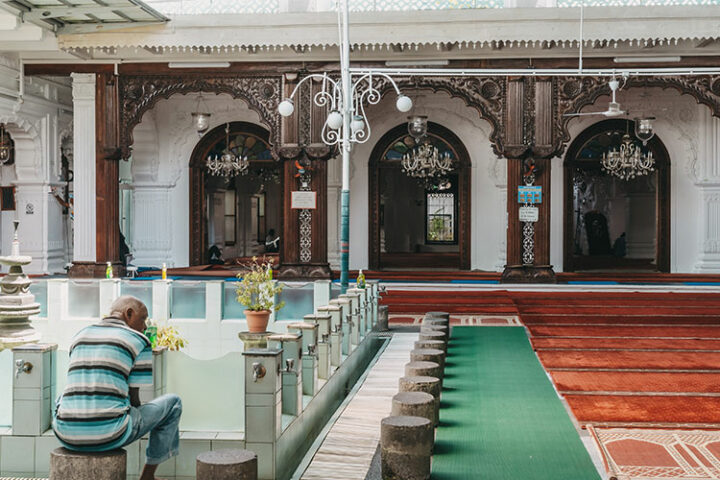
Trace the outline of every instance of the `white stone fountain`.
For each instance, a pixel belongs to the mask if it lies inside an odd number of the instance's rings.
[[[40,314],[40,304],[35,302],[35,296],[28,291],[32,281],[22,270],[22,266],[31,263],[33,257],[20,255],[20,248],[17,230],[20,222],[14,221],[14,237],[10,256],[0,256],[0,264],[10,266],[9,272],[0,281],[0,351],[29,343],[35,343],[39,341],[41,335],[30,325],[29,316]]]

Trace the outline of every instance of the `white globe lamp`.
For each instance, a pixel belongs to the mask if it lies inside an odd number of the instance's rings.
[[[363,121],[362,117],[355,115],[351,123],[351,129],[352,133],[356,133],[361,131],[364,129],[365,125],[364,121]]]
[[[343,118],[341,114],[336,110],[332,110],[329,114],[327,118],[327,123],[330,128],[334,130],[337,130],[341,128],[343,123]]]
[[[293,114],[294,110],[294,105],[292,100],[286,99],[281,102],[278,106],[278,111],[281,116],[287,117]]]
[[[396,101],[396,107],[398,111],[405,113],[412,109],[413,103],[409,97],[405,95],[399,95]]]

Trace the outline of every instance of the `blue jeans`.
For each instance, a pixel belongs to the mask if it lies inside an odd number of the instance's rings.
[[[149,433],[149,439],[146,451],[146,464],[157,465],[178,454],[179,442],[179,423],[182,410],[182,405],[179,396],[172,394],[166,394],[138,407],[131,407],[129,413],[131,417],[132,432],[130,437],[124,446],[128,445]]]

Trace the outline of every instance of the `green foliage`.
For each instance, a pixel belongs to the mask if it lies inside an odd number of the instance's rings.
[[[187,346],[188,342],[180,336],[177,330],[171,326],[166,325],[158,327],[157,335],[156,346],[161,347],[167,347],[171,351],[177,351]]]
[[[284,288],[272,279],[272,265],[270,261],[263,263],[258,261],[257,257],[253,257],[252,262],[246,265],[247,271],[239,273],[237,277],[239,280],[236,287],[237,301],[249,310],[258,311],[264,310],[277,311],[284,306],[284,302],[275,305],[275,295],[279,294]]]

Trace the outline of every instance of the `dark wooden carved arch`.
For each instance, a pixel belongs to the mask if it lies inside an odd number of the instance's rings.
[[[568,129],[568,123],[573,118],[563,115],[567,113],[579,112],[585,106],[594,104],[600,96],[611,94],[607,77],[558,77],[554,79],[555,119],[557,133],[556,138],[556,151],[559,156],[571,138]],[[713,116],[720,117],[720,75],[700,75],[696,76],[640,76],[629,77],[621,84],[623,88],[648,87],[655,87],[665,89],[673,89],[684,95],[689,95],[695,99],[698,104],[706,105],[711,111]]]
[[[143,115],[154,107],[159,100],[168,99],[174,94],[205,93],[218,94],[222,93],[244,100],[250,108],[259,114],[261,122],[270,132],[269,141],[273,155],[277,157],[276,149],[280,147],[280,116],[276,110],[281,95],[282,77],[278,75],[266,75],[244,76],[213,73],[212,76],[197,74],[188,74],[176,76],[166,75],[123,75],[119,77],[120,131],[120,153],[122,158],[129,158],[133,142],[133,129],[141,122]]]
[[[207,240],[207,223],[205,217],[206,208],[205,183],[206,175],[205,162],[207,157],[216,145],[225,140],[225,124],[222,124],[205,134],[194,148],[189,161],[190,190],[189,194],[190,208],[190,227],[189,231],[190,239],[190,265],[200,265],[206,262],[206,253],[208,249]],[[269,132],[260,126],[246,122],[238,121],[229,123],[231,134],[243,133],[252,134],[269,144]],[[281,169],[282,165],[274,160],[253,162],[250,166],[258,166],[262,162]]]
[[[460,139],[450,130],[434,122],[428,122],[428,132],[443,139],[451,148],[459,164],[457,169],[459,182],[458,189],[459,202],[458,225],[458,242],[460,257],[460,268],[466,270],[470,269],[471,219],[471,158],[466,148]],[[407,124],[400,124],[383,135],[375,145],[371,153],[369,163],[369,237],[370,269],[376,269],[380,268],[380,199],[379,178],[380,172],[379,165],[385,153],[393,143],[407,134]]]
[[[573,258],[573,237],[574,233],[573,224],[573,185],[572,170],[579,162],[575,160],[584,144],[593,137],[603,132],[617,130],[624,131],[630,122],[630,131],[634,130],[634,122],[626,119],[610,119],[600,121],[583,130],[572,142],[568,148],[565,156],[564,169],[564,262],[563,270],[567,272],[574,271]],[[656,198],[656,264],[659,271],[664,272],[670,272],[670,225],[671,206],[670,199],[671,185],[670,181],[671,169],[670,157],[664,143],[655,135],[647,144],[655,159],[656,170],[658,176]]]
[[[462,99],[467,106],[475,109],[482,119],[486,120],[491,126],[491,132],[489,137],[494,153],[499,156],[503,155],[504,149],[506,104],[507,100],[507,77],[414,77],[395,79],[396,83],[402,92],[406,94],[414,90],[429,90],[434,93],[441,92],[447,93],[450,97]],[[396,92],[391,83],[383,78],[376,78],[373,83],[382,96]]]

